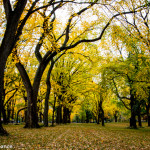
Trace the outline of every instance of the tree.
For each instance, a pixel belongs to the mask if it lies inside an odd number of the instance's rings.
[[[89,80],[90,76],[91,75],[86,75],[89,70],[89,66],[91,69],[91,67],[85,58],[83,59],[84,56],[81,55],[81,56],[77,53],[72,54],[68,53],[57,62],[53,71],[52,75],[52,79],[57,83],[59,87],[57,91],[55,91],[55,92],[57,96],[57,112],[56,110],[57,115],[56,119],[58,124],[61,123],[70,123],[70,119],[71,111],[73,108],[73,106],[77,99],[80,94],[78,93],[80,93],[83,88],[82,82],[84,81],[85,83]],[[79,56],[78,59],[75,57]]]
[[[143,42],[140,41],[136,38],[134,38],[128,35],[122,28],[118,27],[116,31],[116,25],[115,27],[115,36],[114,33],[112,34],[113,44],[119,50],[118,57],[113,57],[113,61],[106,67],[107,71],[107,73],[110,77],[108,78],[113,81],[114,87],[114,91],[118,97],[123,103],[127,109],[131,110],[130,127],[136,128],[136,115],[138,115],[140,120],[141,111],[137,111],[141,109],[142,100],[143,101],[147,96],[142,92],[142,87],[146,88],[149,84],[149,80],[148,76],[149,68],[148,63],[144,62],[149,59],[146,52],[144,47],[143,46]],[[117,61],[117,65],[116,67],[116,63]]]
[[[17,53],[15,48],[18,48],[18,41],[21,34],[22,34],[23,28],[26,24],[27,21],[32,14],[37,12],[41,14],[40,10],[43,9],[43,10],[51,5],[52,9],[50,16],[54,15],[54,20],[55,18],[55,11],[60,7],[68,3],[83,4],[90,4],[86,7],[80,9],[77,13],[73,13],[69,18],[66,26],[64,31],[57,40],[55,42],[51,41],[51,47],[50,45],[52,51],[49,51],[42,60],[42,58],[39,52],[40,49],[42,44],[41,43],[44,37],[44,33],[42,37],[41,35],[41,39],[38,45],[37,46],[36,55],[40,63],[38,69],[35,80],[33,86],[33,90],[30,81],[24,68],[22,64],[17,60],[16,66],[17,66],[19,70],[25,86],[28,94],[27,93],[28,103],[28,117],[26,125],[26,127],[39,127],[38,123],[37,122],[37,112],[36,107],[38,91],[40,80],[41,77],[48,63],[58,52],[57,50],[62,51],[67,50],[73,48],[82,43],[89,42],[93,42],[97,41],[101,39],[104,33],[104,32],[110,24],[114,18],[120,15],[120,13],[114,15],[108,22],[102,30],[98,36],[91,39],[86,38],[83,36],[87,29],[84,31],[73,40],[70,40],[70,31],[74,24],[74,20],[75,18],[80,16],[87,10],[88,10],[95,5],[98,1],[96,0],[93,2],[90,1],[81,3],[79,2],[69,1],[66,3],[65,1],[57,2],[53,0],[47,2],[42,6],[37,5],[39,1],[40,0],[30,1],[28,2],[27,0],[23,1],[20,0],[16,1],[15,5],[14,6],[14,11],[11,7],[10,1],[3,0],[3,3],[5,11],[7,21],[5,33],[2,42],[0,49],[0,61],[1,59],[0,68],[1,68],[0,73],[1,71],[0,78],[0,91],[2,91],[3,91],[4,83],[3,84],[4,75],[4,71],[7,59],[11,52],[14,50],[15,57]],[[56,49],[55,50],[56,46],[55,43],[58,43],[58,39],[59,39],[63,40],[63,44]],[[3,96],[3,93],[1,92],[0,97],[0,109],[2,106],[1,104]],[[124,14],[131,13],[135,12],[135,9],[132,10],[128,12],[123,12],[122,15]],[[46,29],[46,33],[48,34],[52,31],[51,30],[47,30],[44,24],[44,29]],[[3,131],[2,127],[1,125],[1,130],[3,134]],[[51,23],[53,23],[53,19],[52,18]],[[53,36],[51,33],[49,37]],[[48,22],[47,18],[45,21]],[[50,18],[49,16],[48,19]],[[35,121],[32,120],[34,119]]]

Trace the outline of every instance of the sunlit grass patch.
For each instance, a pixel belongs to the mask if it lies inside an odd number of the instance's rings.
[[[65,149],[63,150],[70,149],[93,149],[97,150],[102,149],[113,149],[120,150],[120,149],[124,150],[129,149],[134,149],[139,150],[141,149],[146,150],[150,149],[150,128],[145,125],[147,124],[143,124],[144,128],[134,129],[129,129],[127,128],[128,124],[126,123],[107,123],[105,127],[95,124],[91,123],[89,124],[75,124],[59,125],[55,127],[43,127],[39,129],[25,129],[24,130],[23,125],[8,125],[4,126],[6,129],[10,134],[8,137],[0,137],[0,145],[12,145],[14,150],[15,149]]]

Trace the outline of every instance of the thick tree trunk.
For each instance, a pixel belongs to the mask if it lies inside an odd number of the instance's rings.
[[[28,101],[27,114],[27,120],[25,125],[24,128],[39,128],[40,127],[38,123],[38,114],[36,109],[36,105],[34,101],[33,94],[33,93],[32,89],[28,90],[27,91],[27,97]]]
[[[0,68],[0,135],[8,135],[7,131],[5,131],[2,125],[1,119],[2,109],[5,109],[3,108],[4,106],[3,107],[4,97],[3,93],[4,87],[4,72],[6,61],[7,59],[4,60],[3,54],[2,56],[0,53],[0,61],[1,59]]]
[[[89,115],[89,111],[87,109],[86,114],[86,123],[89,123],[90,121]]]
[[[130,101],[131,109],[131,113],[130,124],[130,128],[135,128],[136,129],[137,128],[136,121],[136,115],[134,105],[135,107],[135,102],[134,95],[131,95],[131,103]]]
[[[69,123],[70,123],[70,112],[68,108],[64,107],[63,108],[63,122],[64,124]]]
[[[1,110],[3,118],[3,122],[4,124],[8,124],[7,115],[6,114],[6,110],[4,105],[5,95],[5,90],[4,88],[3,93],[2,106]]]
[[[67,122],[67,108],[65,107],[63,107],[63,123],[66,124]]]
[[[8,124],[7,118],[6,115],[6,111],[4,107],[5,106],[2,106],[2,110],[0,111],[2,111],[3,121],[4,124]]]
[[[114,115],[115,121],[116,123],[117,121],[117,115],[116,114]]]
[[[39,87],[40,86],[35,87],[34,91],[33,88],[31,84],[30,80],[25,69],[24,70],[24,66],[19,62],[17,64],[16,62],[16,67],[17,67],[21,75],[22,79],[23,82],[27,92],[27,98],[28,102],[27,111],[27,118],[25,126],[25,128],[39,128],[40,126],[38,124],[38,120],[37,105],[37,93],[34,92],[37,91],[38,91]]]
[[[138,114],[138,123],[139,127],[142,127],[141,116],[142,115]]]
[[[2,123],[0,120],[0,136],[5,136],[9,135],[7,131],[3,128]]]
[[[56,123],[59,124],[63,123],[62,122],[62,106],[60,104],[57,108]]]

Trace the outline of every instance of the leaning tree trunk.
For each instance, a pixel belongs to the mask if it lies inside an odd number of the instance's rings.
[[[19,62],[15,64],[17,65],[16,66],[18,69],[22,78],[22,80],[26,89],[27,93],[28,106],[27,107],[27,118],[25,126],[25,128],[37,128],[39,127],[38,122],[37,105],[36,107],[37,103],[37,99],[36,94],[35,94],[29,78],[26,71],[25,70],[23,65]]]
[[[52,69],[53,69],[54,63],[53,58],[51,61],[51,64],[47,74],[46,82],[47,88],[45,100],[44,115],[44,126],[47,127],[48,127],[48,107],[49,107],[48,103],[50,94],[51,86],[50,77]]]
[[[8,135],[7,131],[5,131],[2,125],[1,116],[3,107],[3,103],[4,99],[2,98],[4,98],[3,94],[4,86],[4,71],[6,63],[6,60],[8,59],[4,59],[3,55],[0,55],[0,61],[1,59],[0,68],[0,135]]]

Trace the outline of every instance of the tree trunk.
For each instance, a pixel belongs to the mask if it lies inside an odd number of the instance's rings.
[[[150,87],[148,87],[149,93],[148,100],[148,104],[146,108],[147,112],[148,125],[149,128],[150,126]]]
[[[25,115],[25,124],[27,121],[27,109],[25,109],[24,113]],[[27,98],[28,97],[24,96],[25,104],[25,108],[28,108],[27,107]]]
[[[142,115],[138,114],[138,123],[139,127],[142,127],[141,116]]]
[[[7,105],[7,122],[10,123],[10,119],[11,109],[11,104],[10,101]]]
[[[150,127],[150,114],[148,117],[148,127]]]
[[[131,113],[130,124],[130,128],[135,128],[136,129],[137,128],[136,121],[136,117],[135,110],[134,105],[135,107],[135,102],[134,95],[131,95],[131,103],[130,101],[131,109]]]
[[[63,110],[63,122],[64,124],[69,123],[70,123],[70,112],[69,108],[64,107]]]
[[[138,111],[137,109],[138,122],[139,127],[142,127],[141,116],[141,107],[139,101],[138,104]]]
[[[48,104],[49,100],[49,99],[51,87],[50,78],[49,80],[50,76],[47,76],[47,78],[46,82],[47,88],[45,100],[44,114],[44,126],[47,127],[48,127],[48,116],[49,102]]]
[[[63,124],[66,124],[67,122],[67,108],[65,107],[63,107]]]
[[[52,121],[52,126],[54,126],[54,119],[55,109],[56,99],[56,95],[54,93],[54,103],[53,108]]]
[[[5,106],[2,106],[2,110],[0,111],[2,111],[3,121],[4,124],[8,124],[7,118],[6,115],[6,111],[4,107]]]
[[[104,124],[104,111],[102,106],[103,102],[103,99],[101,93],[100,95],[100,99],[101,99],[99,103],[99,112],[100,110],[99,114],[100,112],[100,117],[102,122],[102,126],[106,126]]]
[[[2,125],[1,117],[2,111],[3,108],[4,110],[3,106],[4,98],[3,92],[4,88],[4,72],[6,61],[8,59],[4,60],[3,55],[0,55],[0,61],[1,59],[0,66],[0,135],[8,135],[7,131],[5,131]],[[0,50],[1,52],[1,48]]]
[[[36,95],[34,91],[36,90],[37,92],[39,87],[40,86],[35,87],[35,88],[33,91],[33,88],[31,84],[30,80],[24,67],[19,61],[17,64],[16,62],[16,66],[18,69],[22,78],[22,80],[26,89],[27,93],[28,106],[27,107],[27,118],[25,126],[25,128],[39,128],[40,126],[38,124],[38,120],[37,105],[37,93]]]
[[[46,82],[47,88],[45,100],[44,115],[44,126],[47,127],[48,125],[48,109],[49,105],[48,104],[50,93],[51,88],[51,84],[50,80],[51,72],[53,68],[55,62],[54,62],[52,58],[51,63],[51,64],[47,74]]]
[[[148,127],[150,127],[150,116],[149,109],[150,109],[149,105],[150,107],[149,103],[146,107],[146,111],[147,117]]]
[[[14,120],[14,111],[15,105],[15,101],[13,99],[12,106],[11,111],[12,109],[11,116],[12,120]]]
[[[115,111],[114,118],[115,118],[115,122],[119,121],[118,120],[118,119],[117,115],[118,111]]]
[[[59,124],[63,123],[62,122],[62,106],[60,104],[57,108],[56,123]]]
[[[18,110],[16,120],[16,124],[18,124],[18,120],[20,111],[24,110],[28,107],[23,107],[25,108],[20,108],[22,109]]]
[[[100,124],[100,112],[99,110],[97,120],[97,124]]]
[[[90,120],[89,115],[89,111],[87,109],[86,114],[86,123],[89,123]]]
[[[102,117],[101,115],[102,122],[102,126],[105,126],[104,121],[104,111],[102,107],[101,110],[102,114],[101,112]]]
[[[31,90],[27,90],[27,97],[28,101],[27,114],[27,120],[25,125],[24,128],[39,128],[40,127],[38,123],[38,114],[36,110],[36,105],[34,101],[33,95],[33,91],[30,89]]]
[[[10,5],[10,1],[3,1],[3,5],[5,10],[5,12],[7,23],[5,32],[0,48],[0,123],[1,121],[1,112],[2,108],[3,96],[4,96],[2,91],[4,90],[4,71],[6,64],[7,59],[10,54],[15,46],[16,43],[21,33],[22,32],[18,32],[18,34],[16,35],[20,18],[26,5],[27,1],[28,0],[24,0],[22,1],[18,1],[18,2],[14,11],[12,10]],[[3,128],[1,122],[0,124],[0,135],[6,135],[6,131]]]
[[[39,122],[42,122],[43,119],[42,118],[43,115],[41,111],[39,113]]]

